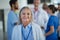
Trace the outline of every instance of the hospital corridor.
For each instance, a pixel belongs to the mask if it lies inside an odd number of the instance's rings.
[[[0,0],[0,40],[60,40],[60,0]],[[19,27],[16,27],[17,26]]]

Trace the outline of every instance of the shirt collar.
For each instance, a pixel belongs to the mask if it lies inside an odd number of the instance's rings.
[[[37,11],[35,11],[34,7],[33,10],[34,13],[37,12],[39,13],[41,9],[39,6]]]
[[[38,12],[39,11],[39,7],[37,11],[34,10],[36,9],[32,9],[35,11],[33,12]]]
[[[9,11],[15,14],[15,12],[13,10]]]
[[[30,23],[25,27],[27,28],[24,28],[23,23],[22,25],[23,29],[25,29],[30,28],[29,29],[31,28],[31,23]]]

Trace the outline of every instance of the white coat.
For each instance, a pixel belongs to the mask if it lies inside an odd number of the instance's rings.
[[[32,28],[33,36],[34,40],[45,40],[45,38],[39,25],[36,24],[32,22]],[[22,25],[18,25],[14,27],[12,35],[12,40],[22,40],[22,38],[21,29]]]
[[[40,7],[36,13],[33,11],[35,11],[33,7],[31,10],[32,10],[33,17],[33,21],[39,25],[44,27],[44,29],[46,29],[48,20],[48,16],[47,12],[46,12],[41,8]],[[35,15],[34,17],[34,14],[38,14],[38,18],[36,15],[37,19],[37,20],[34,19]]]

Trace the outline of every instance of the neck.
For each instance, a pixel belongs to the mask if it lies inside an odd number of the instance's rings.
[[[54,15],[52,12],[51,15]]]
[[[35,9],[36,12],[38,9],[38,7],[33,8]]]
[[[25,29],[28,24],[25,25],[24,23],[23,25]]]
[[[26,28],[26,26],[30,23],[23,23],[24,28]]]
[[[11,9],[11,10],[16,11],[16,9],[12,8]]]

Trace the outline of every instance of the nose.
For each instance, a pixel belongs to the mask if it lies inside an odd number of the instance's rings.
[[[29,16],[26,14],[25,13],[24,18],[27,18]]]

